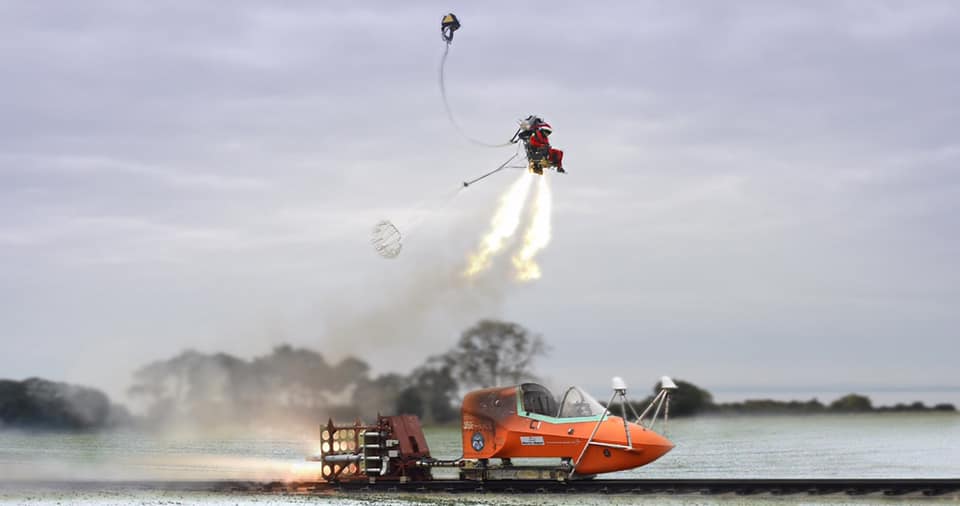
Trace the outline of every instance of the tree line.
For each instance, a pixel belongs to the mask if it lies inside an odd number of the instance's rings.
[[[337,419],[369,418],[378,412],[417,414],[427,423],[449,423],[459,418],[458,400],[463,389],[517,383],[533,378],[534,361],[547,351],[543,339],[517,323],[483,319],[464,331],[451,349],[442,354],[431,356],[407,374],[390,373],[371,376],[369,365],[360,358],[348,357],[333,363],[317,351],[285,345],[274,348],[269,354],[246,360],[224,353],[204,353],[188,350],[168,359],[153,362],[137,370],[129,393],[145,405],[145,421],[156,426],[186,420],[202,424],[223,424],[226,419],[260,424],[316,420],[328,416]]]
[[[370,366],[358,357],[345,357],[334,363],[315,350],[281,344],[262,356],[245,359],[225,353],[203,353],[191,349],[136,369],[128,394],[141,406],[143,415],[134,417],[124,407],[112,403],[98,390],[33,378],[22,381],[0,380],[0,427],[88,430],[131,425],[160,428],[186,424],[202,428],[301,427],[331,418],[342,421],[358,418],[370,420],[377,412],[416,414],[427,424],[452,423],[459,418],[459,398],[468,389],[510,385],[535,380],[535,361],[548,352],[543,338],[516,323],[494,320],[483,320],[463,331],[454,345],[444,353],[430,356],[409,372],[372,375]],[[804,414],[891,411],[957,411],[951,403],[927,406],[920,402],[877,407],[865,396],[850,393],[825,405],[816,399],[804,401],[749,400],[731,403],[716,403],[709,391],[679,379],[670,403],[670,416],[709,414]],[[638,413],[651,402],[653,395],[633,404]],[[619,416],[620,404],[613,404],[610,411]],[[651,392],[659,391],[658,383]]]
[[[126,426],[130,424],[133,419],[123,406],[111,403],[107,395],[96,389],[47,380],[40,378],[29,378],[22,381],[8,380],[0,380],[0,428],[20,428],[81,431]]]
[[[739,402],[721,403],[714,402],[712,393],[687,381],[676,380],[677,389],[672,393],[669,407],[671,416],[688,416],[702,414],[737,415],[744,414],[786,414],[790,415],[846,413],[891,412],[956,412],[956,408],[953,404],[943,403],[928,406],[919,401],[908,404],[901,403],[893,406],[874,406],[869,397],[853,393],[845,395],[827,404],[822,403],[819,399],[783,401],[768,399],[750,399]],[[653,400],[653,395],[632,405],[639,413]],[[619,416],[623,410],[619,404],[614,404],[610,406],[611,412]],[[654,395],[661,388],[659,383],[652,388]]]

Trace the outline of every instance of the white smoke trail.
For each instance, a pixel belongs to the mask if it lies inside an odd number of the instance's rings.
[[[489,268],[492,256],[501,251],[509,240],[515,233],[519,226],[524,205],[532,183],[532,174],[524,173],[507,191],[501,198],[500,204],[491,222],[491,229],[484,237],[476,252],[470,256],[464,276],[473,277]]]
[[[548,245],[551,239],[551,216],[552,198],[547,177],[541,177],[538,183],[536,201],[532,219],[530,225],[525,234],[523,246],[519,252],[513,256],[513,263],[516,270],[516,280],[523,282],[541,278],[540,266],[535,262],[536,255]]]

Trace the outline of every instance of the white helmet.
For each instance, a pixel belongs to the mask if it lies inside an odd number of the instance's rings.
[[[537,127],[544,121],[538,117],[534,115],[530,115],[519,123],[522,130],[528,131],[533,129]]]

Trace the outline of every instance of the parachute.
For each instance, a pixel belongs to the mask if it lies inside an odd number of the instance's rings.
[[[371,241],[375,251],[381,256],[385,258],[395,258],[399,255],[402,248],[402,237],[400,232],[396,226],[388,220],[384,220],[379,222],[373,227]]]
[[[461,27],[460,23],[457,17],[453,13],[449,13],[442,18],[441,27],[441,34],[443,39],[448,45],[452,42],[455,31]]]
[[[518,145],[516,152],[494,169],[470,180],[465,181],[455,190],[441,196],[444,202],[434,202],[438,199],[424,200],[416,208],[420,214],[411,222],[403,223],[407,237],[403,236],[397,226],[389,220],[383,220],[374,225],[370,240],[374,250],[379,256],[389,259],[398,257],[403,247],[403,239],[409,239],[421,222],[429,217],[431,212],[446,206],[464,189],[505,169],[521,169],[526,168],[537,174],[542,175],[543,157],[539,151],[532,151],[528,144],[524,142],[525,152]],[[464,138],[475,144],[487,147],[495,148],[512,146],[522,140],[518,137],[524,129],[518,129],[513,138],[502,144],[490,144],[470,137],[456,120],[449,103],[445,86],[445,66],[455,33],[462,25],[455,14],[447,13],[441,20],[441,36],[445,46],[439,69],[439,84],[445,110],[451,123]]]

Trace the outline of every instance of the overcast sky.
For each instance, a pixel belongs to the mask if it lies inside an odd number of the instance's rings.
[[[956,2],[677,2],[571,3],[145,2],[87,0],[0,2],[0,378],[40,376],[89,384],[120,394],[136,366],[192,348],[250,357],[283,342],[315,348],[335,358],[356,353],[382,371],[407,371],[425,356],[451,347],[460,330],[484,316],[514,320],[545,336],[553,352],[538,368],[551,384],[582,383],[601,391],[614,373],[645,390],[663,373],[714,389],[956,387],[960,307],[960,5]],[[459,120],[472,135],[498,143],[511,135],[518,119],[535,112],[551,122],[569,174],[553,177],[553,241],[540,257],[544,278],[523,286],[504,281],[468,284],[450,282],[486,226],[498,197],[520,173],[503,172],[461,193],[444,207],[434,204],[461,181],[495,167],[513,151],[480,148],[462,139],[446,120],[437,83],[440,17],[451,8],[462,18],[447,66],[447,90]],[[394,220],[410,235],[399,259],[377,258],[368,244],[369,227],[382,217]]]

